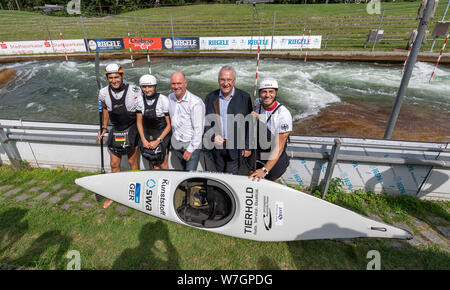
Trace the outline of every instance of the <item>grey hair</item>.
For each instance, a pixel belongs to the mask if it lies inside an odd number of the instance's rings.
[[[220,69],[218,76],[219,75],[220,75],[221,72],[226,70],[227,71],[231,71],[233,72],[233,76],[236,81],[236,73],[235,69],[231,66],[227,65],[224,66]]]

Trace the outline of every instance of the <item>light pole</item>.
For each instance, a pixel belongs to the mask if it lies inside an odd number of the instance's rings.
[[[410,57],[406,66],[405,72],[404,72],[396,99],[389,121],[388,125],[385,132],[384,139],[390,139],[398,117],[400,110],[405,94],[407,88],[417,59],[426,29],[434,7],[435,1],[433,0],[428,0],[426,6],[423,16],[419,24],[418,33],[412,48]]]

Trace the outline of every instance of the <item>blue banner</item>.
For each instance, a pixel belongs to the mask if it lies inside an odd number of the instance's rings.
[[[187,37],[183,38],[164,38],[162,39],[163,49],[178,49],[176,50],[183,49],[199,49],[199,38],[197,37]]]
[[[110,39],[89,39],[87,40],[90,51],[94,51],[99,50],[97,51],[112,50],[124,50],[125,48],[123,38],[112,38]]]

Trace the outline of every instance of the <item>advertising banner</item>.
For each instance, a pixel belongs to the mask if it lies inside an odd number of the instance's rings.
[[[124,45],[127,50],[131,47],[132,50],[147,50],[147,48],[150,50],[161,50],[162,48],[161,38],[124,38],[123,41]]]
[[[249,37],[200,37],[200,50],[224,50],[241,49],[243,50],[250,49],[253,42],[257,45],[252,47],[257,47],[258,39]],[[264,38],[260,38],[261,47],[268,43]]]
[[[235,49],[242,50],[256,49],[259,43],[261,50],[274,49],[320,49],[322,35],[313,35],[311,36],[274,36],[272,41],[272,36],[261,36],[253,37],[249,36],[239,37],[200,37],[200,49],[205,50],[231,50]]]
[[[108,39],[89,39],[87,40],[90,51],[94,51],[99,50],[97,51],[114,50],[123,50],[125,49],[124,42],[122,38],[112,38]]]
[[[187,37],[183,38],[172,38],[163,38],[162,41],[163,45],[163,49],[174,49],[178,50],[187,49],[200,49],[199,41],[199,37]]]
[[[85,44],[83,39],[70,39],[66,40],[55,40],[49,41],[45,40],[37,41],[28,41],[6,42],[0,42],[0,55],[25,54],[55,53],[65,53],[65,50],[67,53],[80,52],[86,52]]]
[[[257,49],[259,42],[261,50],[276,49],[296,50],[301,49],[321,49],[322,35],[314,35],[310,36],[273,36],[252,37],[248,36],[238,37],[209,37],[163,38],[120,38],[98,39],[88,39],[86,45],[83,39],[55,40],[28,41],[8,42],[0,42],[0,55],[23,54],[56,53],[61,53],[86,52],[86,48],[92,51],[123,50],[131,48],[133,50],[151,50],[172,49],[230,50],[242,50]]]
[[[307,49],[305,48],[312,49],[320,49],[321,45],[322,35],[313,35],[309,36],[305,35],[306,36],[274,36],[273,45],[273,49]],[[270,43],[269,46],[270,49]]]

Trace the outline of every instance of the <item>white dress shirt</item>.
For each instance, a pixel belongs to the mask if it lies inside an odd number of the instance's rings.
[[[219,101],[220,115],[222,127],[222,137],[223,139],[227,139],[227,121],[228,107],[235,93],[235,89],[233,86],[233,89],[229,98],[227,100],[224,96],[221,90],[219,90]]]
[[[174,93],[169,94],[169,112],[172,126],[173,138],[180,142],[189,143],[189,145],[186,150],[192,153],[196,149],[201,149],[202,138],[204,130],[205,114],[205,106],[202,99],[188,91],[187,90],[180,102],[176,97]]]

